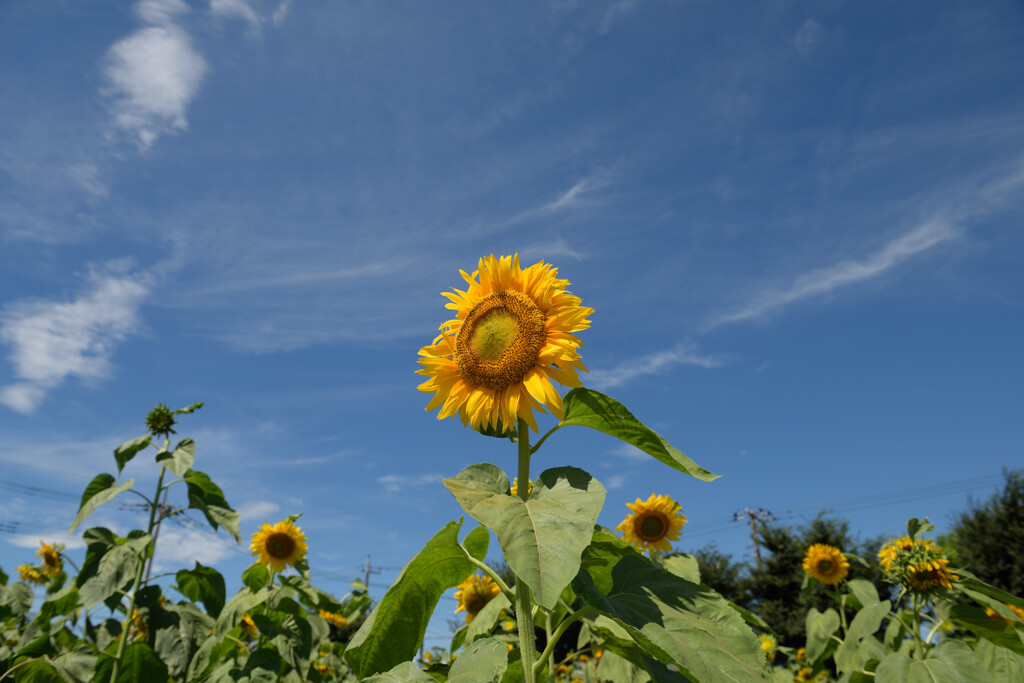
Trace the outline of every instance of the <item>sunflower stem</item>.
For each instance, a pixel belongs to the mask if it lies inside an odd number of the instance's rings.
[[[537,662],[536,644],[532,614],[532,602],[529,586],[517,574],[515,584],[515,603],[520,645],[520,653],[523,669],[524,683],[536,683],[535,661]],[[519,417],[517,426],[518,440],[518,495],[525,503],[529,496],[529,472],[531,452],[529,442],[529,428],[525,419]]]
[[[548,665],[553,669],[554,665],[553,658],[554,650],[556,644],[572,623],[597,611],[595,607],[586,606],[568,616],[558,625],[553,634],[550,634],[545,649],[536,665],[539,669],[545,659],[549,659],[552,662]]]
[[[144,570],[147,563],[144,557],[137,568],[132,591],[127,610],[127,616],[126,625],[119,643],[112,669],[110,683],[116,683],[132,627],[134,625],[133,616],[135,609],[136,597],[141,584]],[[146,499],[150,507],[150,515],[146,533],[151,537],[156,521],[156,516],[159,504],[155,501],[159,501],[163,488],[164,475],[167,471],[165,467],[161,467],[156,492],[152,500]]]
[[[495,571],[485,563],[478,560],[469,553],[461,543],[459,545],[468,560],[477,567],[486,573],[499,588],[505,596],[511,602],[515,602],[515,595],[513,591]]]
[[[559,424],[550,429],[532,448],[530,451],[531,455],[537,451],[546,440],[550,436],[563,425]]]

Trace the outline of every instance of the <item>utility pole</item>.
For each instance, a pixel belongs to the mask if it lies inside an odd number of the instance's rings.
[[[370,573],[377,574],[383,573],[381,568],[373,568],[371,565],[371,557],[368,553],[365,566],[363,568],[365,572],[364,577],[364,583],[368,593]]]
[[[734,521],[739,521],[748,517],[751,528],[751,537],[755,550],[756,564],[758,573],[762,572],[762,561],[757,530],[757,522],[762,522],[773,521],[770,511],[759,508],[755,509],[746,508],[741,511],[737,511],[734,515]]]

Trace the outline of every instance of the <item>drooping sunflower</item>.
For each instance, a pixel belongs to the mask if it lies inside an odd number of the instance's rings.
[[[474,574],[469,577],[459,585],[454,597],[459,603],[454,613],[466,611],[466,624],[470,623],[485,605],[500,593],[500,587],[488,576],[482,576]]]
[[[587,371],[577,352],[583,344],[573,333],[589,328],[591,309],[581,305],[581,299],[567,292],[568,280],[557,278],[557,268],[542,261],[522,269],[517,256],[491,256],[480,259],[477,270],[470,274],[460,270],[468,289],[441,293],[450,300],[446,307],[455,311],[455,318],[442,324],[432,344],[419,350],[421,369],[416,372],[429,378],[417,388],[433,395],[425,410],[439,409],[438,420],[459,415],[461,421],[475,429],[490,427],[502,433],[515,429],[518,418],[523,418],[533,431],[538,431],[533,409],[563,418],[563,401],[551,380],[568,387],[581,387],[578,371]]]
[[[258,556],[261,564],[268,566],[275,572],[281,572],[289,565],[293,566],[304,557],[308,549],[305,536],[299,527],[290,520],[284,520],[272,526],[268,522],[261,526],[259,531],[254,533],[250,548],[253,555]]]
[[[849,562],[838,548],[825,544],[813,544],[808,550],[803,560],[803,569],[810,577],[828,585],[838,585],[849,574]]]
[[[23,565],[16,567],[19,573],[20,579],[25,582],[37,585],[45,585],[47,582],[46,578],[39,569],[31,565]]]
[[[348,624],[347,620],[343,615],[323,610],[318,611],[319,616],[332,625],[339,629],[345,628]]]
[[[908,570],[908,581],[911,589],[919,593],[925,593],[941,586],[948,589],[952,587],[951,581],[960,578],[948,568],[949,559],[934,559],[911,565]]]
[[[62,571],[62,563],[59,551],[53,546],[40,541],[42,547],[36,552],[36,557],[42,559],[43,564],[42,571],[48,577],[55,577]]]
[[[635,503],[626,503],[626,506],[634,513],[627,516],[616,528],[623,533],[623,540],[643,550],[659,550],[667,552],[671,550],[670,541],[678,540],[681,529],[687,520],[681,511],[680,505],[668,495],[657,495],[652,493],[646,501],[636,499]]]

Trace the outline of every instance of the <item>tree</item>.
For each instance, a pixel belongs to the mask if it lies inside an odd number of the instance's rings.
[[[968,509],[954,515],[955,524],[950,532],[942,538],[941,542],[956,551],[958,564],[988,583],[1015,595],[1024,595],[1024,470],[1009,471],[1004,469],[1005,484],[1001,492],[994,494],[985,502],[978,502],[969,498]]]

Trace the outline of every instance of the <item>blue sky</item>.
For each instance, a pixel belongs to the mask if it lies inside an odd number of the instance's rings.
[[[751,553],[746,528],[730,518],[743,507],[762,507],[795,524],[830,506],[864,535],[899,532],[907,517],[930,515],[942,530],[950,511],[997,489],[1002,466],[1020,466],[1024,331],[1024,12],[1018,3],[684,2],[645,0],[470,3],[144,0],[134,3],[7,0],[0,7],[0,435],[4,445],[0,563],[8,570],[31,559],[39,539],[61,539],[82,487],[98,471],[112,471],[114,446],[139,434],[149,407],[207,402],[178,432],[198,441],[197,467],[211,474],[242,514],[245,538],[261,523],[302,511],[314,576],[340,595],[371,553],[375,595],[436,530],[461,512],[439,480],[476,461],[514,469],[514,448],[426,414],[414,359],[447,315],[441,295],[484,255],[519,253],[523,262],[551,261],[595,314],[582,337],[587,386],[609,393],[703,466],[725,476],[710,485],[687,479],[599,434],[565,429],[544,446],[533,468],[570,464],[590,470],[610,490],[600,522],[612,527],[626,515],[625,502],[657,492],[675,496],[690,519],[681,549],[710,543],[741,558]],[[184,525],[162,531],[158,558],[167,570],[200,560],[237,579],[248,555]],[[95,518],[122,531],[145,523],[115,504]],[[151,461],[135,460],[126,471],[148,489],[156,478]]]

